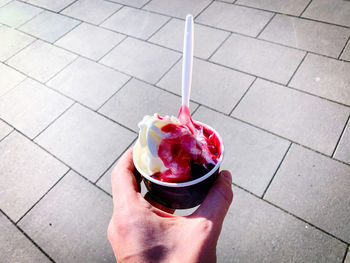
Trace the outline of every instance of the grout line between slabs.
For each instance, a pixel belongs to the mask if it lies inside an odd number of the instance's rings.
[[[26,80],[29,78],[25,75],[24,76],[25,78],[11,88],[2,94],[1,93],[0,98],[11,92],[11,91],[15,89]],[[7,66],[6,64],[2,63],[3,64],[6,66]]]
[[[293,143],[291,142],[288,147],[281,160],[276,170],[271,178],[271,179],[268,184],[263,193],[261,199],[264,199],[266,193],[275,177],[280,168],[288,153]]]
[[[113,167],[113,166],[127,150],[135,143],[138,137],[134,137],[136,138],[131,141],[131,142],[119,155],[111,164],[112,165],[109,165],[107,169],[95,180],[94,185],[98,185],[97,184],[101,178],[105,175],[107,171]]]
[[[307,9],[310,5],[312,1],[313,0],[310,0],[303,10],[302,11],[298,17],[302,17],[302,16]]]
[[[349,45],[350,48],[350,34],[344,46],[339,55],[337,59],[340,60],[341,60],[341,56],[342,56],[347,46]]]
[[[23,32],[18,29],[21,27],[27,23],[28,23],[33,20],[47,10],[41,10],[41,11],[28,20],[19,25],[13,28],[21,32]]]
[[[298,70],[300,68],[308,54],[308,52],[306,52],[302,59],[291,76],[286,85],[285,83],[286,88],[287,87],[289,87],[290,82],[291,82]]]
[[[198,14],[193,17],[193,21],[198,18],[201,14],[207,10],[209,6],[210,6],[216,1],[212,0],[211,2],[207,4],[208,5],[204,7]]]
[[[116,14],[118,12],[124,7],[126,6],[124,5],[122,5],[118,3],[114,2],[107,1],[105,0],[105,2],[107,2],[117,4],[121,6],[118,8],[113,12],[105,18],[99,23],[95,26],[101,27],[102,29],[102,26],[100,26],[110,18]]]
[[[252,82],[248,87],[241,97],[234,106],[232,110],[230,111],[228,115],[230,116],[237,107],[239,104],[243,99],[250,89],[254,84],[256,82],[257,78],[256,76],[255,78]]]
[[[277,13],[274,13],[269,20],[260,31],[255,38],[258,39],[259,39],[259,38],[262,33],[268,26],[275,17],[276,17]]]
[[[68,168],[67,171],[50,187],[34,204],[19,218],[15,224],[18,225],[18,224],[34,207],[51,191],[71,170],[71,169],[68,165],[67,167]]]
[[[74,0],[76,1],[73,1],[69,4],[61,9],[62,10],[57,11],[57,13],[60,13],[68,8],[77,2],[78,2],[78,0]]]
[[[22,51],[31,45],[39,39],[35,37],[32,41],[22,48],[17,51],[13,54],[7,58],[2,63],[6,65],[7,62]],[[26,33],[25,34],[31,37],[33,37]],[[22,32],[18,30],[18,32],[24,33]]]
[[[220,44],[212,53],[205,61],[210,62],[212,61],[210,61],[215,54],[224,44],[224,42],[225,44],[230,37],[231,37],[232,33],[231,31],[224,40]]]
[[[257,198],[266,203],[289,215],[293,217],[298,220],[299,220],[307,224],[325,234],[349,246],[349,243],[326,231],[310,222],[309,222],[302,218],[294,214],[275,204],[265,199],[263,199],[259,196],[252,192],[234,183],[232,183],[234,186],[242,190],[256,198]]]
[[[191,115],[193,116],[198,110],[198,109],[203,105],[198,103],[196,107],[192,112]]]
[[[73,59],[68,63],[64,66],[57,72],[48,78],[45,82],[40,82],[42,81],[36,80],[48,87],[47,83],[50,81],[63,71],[67,68],[77,60],[78,60],[79,56],[77,56],[77,57]]]
[[[5,4],[0,5],[0,8],[4,7],[10,3],[14,1],[12,1],[10,0],[10,1],[6,3],[5,1]]]
[[[77,103],[73,101],[71,102],[73,103],[69,106],[60,114],[55,118],[41,131],[34,137],[33,138],[32,140],[34,141],[36,139],[44,132],[54,123],[62,116]]]
[[[1,213],[13,224],[15,228],[23,234],[34,246],[35,247],[48,258],[51,262],[55,263],[55,262],[40,246],[26,233],[18,226],[16,224],[5,212],[0,209],[0,213]]]
[[[84,22],[80,20],[74,19],[74,20],[78,21],[78,23],[62,35],[57,38],[56,40],[51,43],[52,45],[56,46],[55,43],[67,35],[72,31],[82,24],[83,22],[84,24]]]
[[[174,19],[170,17],[168,17],[168,20],[164,23],[154,32],[146,39],[145,40],[146,42],[153,43],[150,41],[149,40],[155,35],[168,24],[169,24],[170,21]]]
[[[350,115],[349,115],[346,122],[345,123],[344,128],[343,126],[342,132],[341,132],[336,144],[331,156],[333,159],[335,154],[335,153],[338,147],[341,140],[344,135],[346,128],[350,120]]]
[[[342,262],[343,263],[345,263],[346,258],[349,250],[350,249],[349,245],[346,249]]]
[[[149,0],[147,1],[146,2],[146,3],[142,5],[139,9],[145,10],[143,8],[153,0]]]
[[[30,3],[23,0],[15,0],[23,3],[24,3],[24,4],[33,6],[44,10],[45,12],[45,10],[48,11],[58,14],[58,11],[56,11],[49,9],[50,8],[40,6],[36,4],[30,2]]]
[[[118,90],[117,90],[101,105],[94,111],[99,112],[100,109],[106,104],[121,90],[134,78],[130,77],[129,78]]]
[[[164,72],[164,74],[162,74],[162,75],[156,82],[155,80],[155,84],[151,84],[152,86],[156,86],[167,74],[169,72],[174,68],[176,64],[180,62],[182,59],[183,55],[181,53],[181,56],[173,63],[169,69]]]
[[[6,138],[12,134],[15,130],[12,126],[10,126],[12,129],[9,133],[2,138],[0,140],[0,144],[4,139],[5,141],[5,137]],[[7,124],[6,121],[5,123]]]
[[[106,66],[105,64],[101,63],[101,60],[111,53],[111,52],[125,41],[128,37],[127,35],[122,34],[122,35],[126,36],[114,46],[110,49],[102,56],[97,60],[93,62],[95,62],[98,63],[102,65]],[[94,61],[91,59],[90,59],[90,60]],[[118,33],[120,34],[122,33]],[[112,68],[111,66],[110,68]]]

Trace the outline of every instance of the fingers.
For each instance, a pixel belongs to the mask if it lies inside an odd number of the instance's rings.
[[[205,199],[198,209],[190,217],[204,217],[212,221],[217,224],[221,227],[221,225],[226,215],[233,198],[232,185],[232,179],[231,175],[229,171],[224,170],[219,173],[218,178],[208,193]]]
[[[175,212],[175,209],[168,208],[164,206],[153,200],[151,196],[150,197],[149,193],[146,193],[144,197],[144,199],[148,201],[150,204],[156,208],[161,210],[167,213],[172,214]]]
[[[117,164],[114,168],[111,174],[112,193],[114,202],[127,202],[135,200],[140,188],[140,183],[134,175],[135,171],[135,167],[134,166],[132,157],[133,153],[132,148],[129,148],[120,158]]]

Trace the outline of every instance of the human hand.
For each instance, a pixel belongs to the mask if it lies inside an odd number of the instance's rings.
[[[152,262],[162,263],[175,262],[181,262],[192,263],[196,262],[211,263],[216,262],[216,246],[224,218],[232,201],[233,196],[231,184],[233,179],[228,171],[222,171],[203,202],[193,214],[183,217],[174,215],[160,209],[160,205],[153,206],[140,195],[140,178],[135,177],[135,168],[132,159],[132,149],[129,149],[119,160],[111,175],[114,209],[107,233],[116,258],[118,263],[141,262],[145,263]]]

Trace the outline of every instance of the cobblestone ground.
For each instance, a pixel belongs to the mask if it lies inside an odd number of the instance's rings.
[[[20,1],[0,0],[0,262],[116,262],[106,236],[106,230],[112,210],[111,188],[109,174],[117,159],[137,138],[137,122],[145,115],[155,113],[177,115],[180,103],[181,64],[184,18],[189,12],[195,16],[195,50],[191,107],[194,118],[215,127],[223,137],[226,150],[225,160],[222,166],[233,173],[234,200],[224,224],[218,247],[218,262],[350,262],[350,162],[350,0],[228,0],[222,1],[200,0],[35,0]],[[182,215],[191,211],[177,211]]]

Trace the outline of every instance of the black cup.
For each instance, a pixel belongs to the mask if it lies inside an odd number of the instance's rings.
[[[134,163],[137,170],[141,175],[148,191],[150,196],[156,201],[166,207],[176,209],[186,209],[194,207],[202,203],[212,185],[213,185],[217,178],[219,173],[219,169],[223,159],[224,149],[223,143],[221,138],[217,132],[209,126],[201,123],[203,125],[214,132],[219,139],[220,143],[221,155],[215,167],[203,176],[191,181],[180,183],[175,183],[163,182],[156,179],[144,173],[138,166],[134,159]],[[134,152],[134,158],[135,156],[135,150]]]

